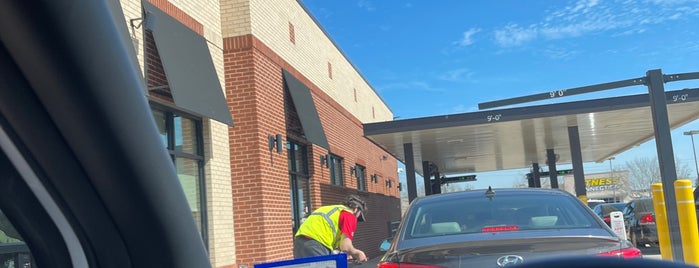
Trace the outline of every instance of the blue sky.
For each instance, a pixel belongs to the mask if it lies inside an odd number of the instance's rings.
[[[384,100],[399,119],[477,111],[478,103],[562,89],[641,77],[650,69],[661,69],[666,74],[699,72],[699,1],[669,0],[634,1],[630,0],[530,1],[377,1],[360,0],[354,1],[301,0],[305,6]],[[681,134],[685,130],[699,130],[699,120],[673,131],[673,147],[678,162],[695,167],[690,138]],[[476,187],[492,184],[499,188],[511,186],[513,180],[519,180],[526,170],[510,170],[480,175]],[[555,101],[566,101],[643,93],[647,93],[647,88],[640,86],[575,96]],[[652,141],[616,157],[613,163],[616,167],[638,156],[655,156],[655,146]],[[699,79],[665,84],[666,90],[699,87]],[[609,162],[600,164],[586,164],[586,173],[608,172]]]

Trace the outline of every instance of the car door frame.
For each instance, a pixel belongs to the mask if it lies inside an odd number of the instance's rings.
[[[205,245],[198,231],[172,163],[160,141],[144,92],[145,88],[119,2],[115,0],[18,1],[0,0],[0,128],[3,132],[0,136],[0,173],[2,186],[12,193],[1,195],[0,206],[27,244],[38,266],[43,267],[211,267]]]

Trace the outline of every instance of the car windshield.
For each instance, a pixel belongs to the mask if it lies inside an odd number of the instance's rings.
[[[450,199],[438,202],[427,203],[419,206],[412,210],[406,219],[408,225],[405,239],[457,234],[505,231],[576,228],[586,228],[598,225],[586,213],[573,199],[558,195],[542,196],[501,196],[490,199],[479,196],[473,198],[461,199]]]

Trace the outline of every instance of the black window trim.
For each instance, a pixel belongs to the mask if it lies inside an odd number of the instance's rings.
[[[337,155],[333,154],[329,154],[329,159],[330,179],[331,185],[340,186],[345,186],[345,180],[343,170],[344,172],[344,162],[345,162],[343,158]],[[335,164],[334,162],[335,160],[339,161],[339,167],[335,168]],[[337,178],[333,175],[339,176],[339,178]],[[339,182],[336,180],[339,179]]]
[[[359,164],[355,164],[355,170],[354,175],[357,180],[357,190],[366,192],[368,191],[366,173],[366,167]]]
[[[151,109],[159,111],[165,114],[166,131],[174,131],[174,127],[173,123],[175,114],[180,117],[193,120],[195,124],[195,139],[198,144],[196,148],[196,154],[188,153],[174,150],[175,144],[175,136],[168,132],[167,149],[174,166],[176,163],[176,158],[184,158],[194,160],[198,162],[198,184],[199,188],[200,218],[201,234],[205,247],[210,251],[209,244],[208,215],[206,178],[204,168],[206,164],[203,147],[203,125],[202,118],[189,114],[174,107],[155,101],[150,102]]]

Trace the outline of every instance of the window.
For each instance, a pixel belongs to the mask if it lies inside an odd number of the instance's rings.
[[[183,189],[190,207],[197,226],[205,241],[207,241],[206,236],[206,211],[205,207],[203,163],[204,159],[202,149],[202,132],[201,121],[197,119],[191,118],[177,112],[164,109],[153,108],[152,112],[163,144],[167,149],[173,161],[181,185]]]
[[[344,185],[343,176],[343,159],[335,155],[330,154],[329,158],[330,168],[330,176],[331,184],[334,185],[342,186]]]
[[[329,61],[328,63],[328,74],[330,79],[334,78],[333,77],[332,69],[332,65]]]
[[[289,157],[289,171],[291,191],[292,217],[292,225],[293,233],[295,233],[300,225],[311,212],[310,203],[310,196],[308,167],[307,146],[293,140],[287,140],[287,149]]]
[[[33,267],[33,260],[28,247],[13,226],[5,216],[1,210],[0,213],[0,267]]]
[[[295,44],[295,31],[294,26],[290,21],[289,23],[289,28],[290,42],[293,44]]]
[[[356,165],[355,168],[355,176],[357,179],[357,189],[361,191],[367,191],[366,174],[366,169],[365,167],[360,165]]]

